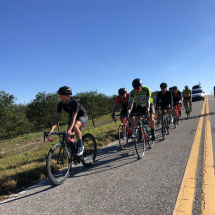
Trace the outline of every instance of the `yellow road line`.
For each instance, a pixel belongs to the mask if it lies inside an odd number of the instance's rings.
[[[201,114],[197,128],[191,151],[185,171],[185,172],[180,189],[178,196],[173,213],[173,215],[188,214],[192,214],[193,203],[195,190],[196,176],[197,169],[198,165],[198,159],[200,147],[202,130],[204,116],[203,116],[205,108],[205,99],[202,109]]]
[[[206,110],[205,131],[204,151],[203,164],[203,171],[202,192],[202,203],[201,207],[202,215],[210,215],[215,214],[215,180],[213,151],[212,141],[211,130],[210,119],[209,112],[208,97],[207,95],[206,106]]]

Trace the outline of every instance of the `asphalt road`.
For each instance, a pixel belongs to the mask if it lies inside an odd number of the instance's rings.
[[[189,157],[203,105],[203,101],[193,102],[193,110],[190,119],[187,120],[183,109],[181,123],[176,129],[171,125],[170,133],[163,142],[159,128],[156,128],[157,139],[153,148],[146,151],[145,155],[143,159],[138,159],[135,150],[134,143],[130,142],[127,150],[121,150],[117,140],[98,152],[96,163],[90,168],[86,168],[81,165],[75,166],[72,170],[70,177],[60,186],[53,186],[49,180],[47,179],[24,191],[0,203],[0,215],[19,214],[112,214],[133,214],[156,215],[163,215],[172,214],[173,212]],[[204,122],[199,157],[199,163],[197,173],[195,193],[192,214],[200,214],[201,210],[202,177],[203,165],[204,124]],[[213,150],[215,158],[215,100],[213,96],[209,96],[209,104],[211,128],[213,141]]]

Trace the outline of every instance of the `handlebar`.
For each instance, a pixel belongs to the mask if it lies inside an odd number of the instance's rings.
[[[44,142],[45,140],[45,136],[49,142],[53,142],[54,141],[50,139],[48,133],[49,132],[44,132]],[[65,132],[54,132],[49,135],[57,134],[58,135],[63,134],[67,136],[67,132],[63,131]],[[66,138],[71,142],[74,143],[75,141],[69,137]]]

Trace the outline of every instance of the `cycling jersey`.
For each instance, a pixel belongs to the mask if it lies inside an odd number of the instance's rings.
[[[153,103],[153,98],[151,97],[151,93],[149,88],[144,86],[142,86],[141,92],[139,94],[134,91],[136,90],[133,90],[130,92],[129,101],[136,101],[134,102],[138,105],[136,106],[146,107],[146,102],[149,97],[150,99],[150,104]]]
[[[189,88],[188,91],[184,90],[183,89],[183,94],[185,98],[189,98],[191,95],[191,90]]]
[[[178,103],[179,101],[180,100],[181,100],[182,95],[180,91],[178,90],[176,94],[175,94],[173,90],[172,94],[173,98],[173,103]]]
[[[161,90],[157,95],[156,107],[157,109],[160,104],[161,108],[165,108],[165,110],[167,105],[168,105],[172,106],[173,104],[172,94],[171,91],[166,91],[166,92],[164,95]]]
[[[129,97],[129,93],[126,93],[126,97],[123,101],[119,94],[116,99],[116,104],[121,104],[122,108],[122,109],[126,109],[127,110],[128,103]]]
[[[65,112],[69,113],[70,117],[70,122],[72,118],[72,116],[73,113],[77,113],[76,121],[77,120],[81,121],[82,125],[85,125],[87,123],[88,119],[87,113],[86,111],[78,100],[72,97],[71,97],[69,102],[67,103],[63,103],[62,101],[58,104],[57,109],[57,113],[61,113],[63,108]]]

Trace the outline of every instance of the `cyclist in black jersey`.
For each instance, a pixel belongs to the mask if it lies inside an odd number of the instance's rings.
[[[160,86],[161,90],[159,93],[158,91],[156,105],[156,109],[158,109],[159,104],[161,107],[161,109],[164,109],[168,111],[166,112],[170,115],[171,121],[172,123],[173,121],[172,114],[170,108],[171,108],[173,104],[173,100],[171,91],[167,91],[167,84],[165,83],[161,83]]]
[[[53,125],[51,129],[48,133],[50,135],[53,131],[57,125],[59,121],[61,115],[62,109],[70,115],[70,121],[68,125],[68,129],[67,134],[69,136],[74,132],[78,141],[78,150],[77,155],[79,156],[83,154],[84,148],[82,140],[82,134],[80,130],[81,127],[85,125],[88,121],[88,117],[86,111],[78,100],[71,96],[72,92],[71,88],[64,86],[65,87],[61,87],[58,91],[59,96],[60,94],[61,102],[58,104],[57,109],[57,114],[54,121]]]

